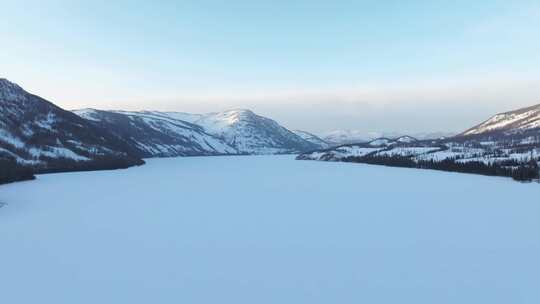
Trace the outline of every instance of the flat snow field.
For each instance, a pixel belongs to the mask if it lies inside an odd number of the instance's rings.
[[[280,303],[353,303],[470,304],[489,303],[540,303],[540,185],[516,183],[512,179],[357,164],[307,161],[295,161],[293,156],[254,156],[250,157],[198,157],[149,160],[147,165],[126,170],[42,175],[36,181],[0,186],[0,202],[8,203],[0,209],[0,302],[12,304],[27,303],[82,303],[86,304],[123,303]]]

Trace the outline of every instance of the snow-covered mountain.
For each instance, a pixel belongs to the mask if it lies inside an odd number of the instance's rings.
[[[330,144],[319,137],[309,132],[304,131],[300,130],[293,130],[294,133],[305,140],[312,143],[316,145],[320,148],[326,148],[331,146],[331,144]]]
[[[410,144],[418,141],[419,140],[415,138],[410,136],[404,135],[406,136],[402,136],[395,138],[391,138],[383,137],[371,140],[372,141],[367,142],[367,145],[372,146],[387,146],[401,144]]]
[[[237,149],[240,153],[257,154],[275,154],[305,151],[320,148],[320,146],[304,139],[271,119],[256,114],[249,110],[241,109],[214,113],[202,114],[168,113],[169,115],[180,118],[200,126],[208,133],[223,139],[227,144]]]
[[[368,132],[357,130],[337,130],[325,133],[320,137],[326,142],[336,145],[352,144],[357,143],[368,142],[380,138],[396,138],[409,135],[419,140],[436,139],[446,137],[450,137],[455,135],[455,133],[445,132],[430,132],[414,133],[408,134],[400,132]]]
[[[73,110],[74,113],[96,125],[109,131],[126,140],[131,147],[142,157],[160,157],[183,156],[238,154],[237,150],[223,141],[222,139],[208,133],[200,126],[177,118],[177,115],[169,115],[168,113],[144,111],[139,112],[121,111],[104,111],[92,109]]]
[[[406,135],[404,136],[400,136],[394,140],[400,143],[412,143],[418,141],[418,139],[414,137]]]
[[[445,132],[441,131],[437,132],[432,132],[426,131],[428,132],[417,132],[409,134],[410,135],[415,138],[419,140],[439,140],[452,137],[456,135],[458,133],[456,132]]]
[[[143,152],[145,157],[158,156],[235,154],[275,154],[300,152],[317,149],[323,147],[306,140],[270,119],[257,115],[249,110],[233,110],[215,113],[201,114],[194,114],[178,112],[171,112],[143,111],[137,112],[115,111],[102,111],[87,109],[73,111],[79,115],[111,130],[123,138],[129,139],[136,149]]]
[[[30,166],[38,172],[121,168],[144,163],[130,149],[126,142],[96,127],[88,121],[60,108],[40,97],[27,92],[17,85],[5,79],[0,79],[0,157],[15,160],[19,165]]]
[[[482,123],[472,128],[467,130],[461,134],[462,136],[485,135],[509,135],[521,133],[532,132],[540,133],[540,104],[537,105],[499,114],[494,116]]]
[[[366,142],[379,137],[386,137],[382,133],[376,132],[367,132],[356,130],[336,130],[328,132],[322,134],[321,137],[324,141],[335,145],[350,144],[355,143]]]

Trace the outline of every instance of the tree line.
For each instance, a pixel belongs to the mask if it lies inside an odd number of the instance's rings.
[[[17,163],[15,159],[7,158],[0,158],[0,184],[10,183],[18,181],[31,180],[35,178],[33,170],[27,167],[22,166]]]
[[[528,162],[519,162],[515,160],[509,160],[501,162],[485,163],[480,161],[460,162],[453,159],[446,159],[441,161],[427,160],[416,160],[410,157],[406,156],[369,155],[367,156],[353,156],[342,159],[346,162],[353,162],[399,167],[429,169],[444,171],[466,173],[471,173],[492,176],[501,176],[510,177],[518,181],[530,181],[540,179],[540,170],[537,161],[533,159]]]

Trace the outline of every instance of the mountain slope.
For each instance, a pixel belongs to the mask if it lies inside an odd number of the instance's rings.
[[[256,114],[249,110],[230,110],[222,112],[191,116],[193,123],[201,126],[209,133],[221,138],[228,144],[234,147],[241,153],[256,154],[272,154],[298,152],[310,150],[318,148],[318,145],[312,143],[304,139],[285,128],[273,120]]]
[[[460,136],[485,135],[491,134],[498,135],[507,135],[538,131],[540,130],[540,104],[533,106],[498,114],[478,125],[463,132]]]
[[[202,127],[176,118],[168,113],[144,111],[140,112],[118,111],[105,111],[90,109],[72,111],[79,116],[88,120],[97,126],[109,130],[118,136],[125,139],[132,148],[140,157],[160,157],[183,156],[237,154],[238,150],[226,144],[223,140],[205,132]]]
[[[319,149],[329,148],[330,144],[319,137],[311,133],[305,131],[299,130],[293,130],[294,133],[303,139],[314,144],[318,146]]]
[[[158,112],[154,111],[128,112],[117,111],[116,113],[130,116],[132,120],[142,120],[148,123],[150,119],[157,119],[162,122],[173,122],[176,128],[189,129],[209,143],[213,148],[204,148],[202,152],[194,151],[200,155],[223,154],[274,154],[300,152],[319,148],[319,146],[304,139],[268,118],[257,115],[249,110],[230,110],[228,111],[204,114],[194,114],[178,112]],[[92,114],[78,114],[88,119],[98,119]],[[161,128],[152,123],[154,130]]]
[[[141,111],[102,111],[90,109],[73,111],[75,113],[99,126],[105,127],[126,140],[145,157],[201,155],[240,154],[273,154],[299,152],[320,148],[320,146],[310,142],[281,126],[273,120],[258,115],[248,110],[232,110],[218,113],[198,114],[175,112]]]
[[[5,79],[0,79],[0,158],[15,160],[20,165],[30,167],[37,172],[44,172],[124,168],[145,163],[130,151],[129,146],[122,140],[94,126],[87,121],[68,111],[62,109],[42,98],[27,92],[17,85]]]

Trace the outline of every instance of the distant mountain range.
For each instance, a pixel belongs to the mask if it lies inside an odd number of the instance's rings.
[[[273,120],[243,109],[204,114],[194,114],[178,112],[140,111],[106,111],[94,109],[67,111],[38,96],[32,94],[5,79],[0,79],[0,165],[6,169],[0,172],[0,182],[28,178],[30,172],[39,173],[82,170],[94,170],[124,168],[145,163],[142,158],[159,157],[299,153],[301,159],[333,160],[338,161],[353,159],[363,161],[387,161],[387,157],[408,159],[427,166],[424,162],[478,162],[488,165],[498,163],[509,174],[510,167],[521,166],[540,157],[540,105],[495,115],[486,121],[455,136],[449,133],[426,133],[407,135],[394,132],[389,133],[363,132],[347,130],[330,132],[321,137],[305,131],[298,130],[290,131]],[[16,176],[18,168],[24,175]]]
[[[496,115],[484,122],[455,136],[421,140],[410,136],[392,138],[384,137],[365,142],[350,143],[300,154],[296,159],[305,160],[336,161],[353,162],[401,167],[422,168],[500,176],[509,176],[517,180],[524,181],[540,178],[540,105]]]
[[[451,137],[457,134],[449,132],[434,132],[414,133],[392,132],[368,132],[357,130],[336,130],[324,133],[320,136],[325,142],[331,145],[338,145],[358,143],[368,142],[378,138],[396,138],[408,135],[421,140],[430,139],[435,139]]]

